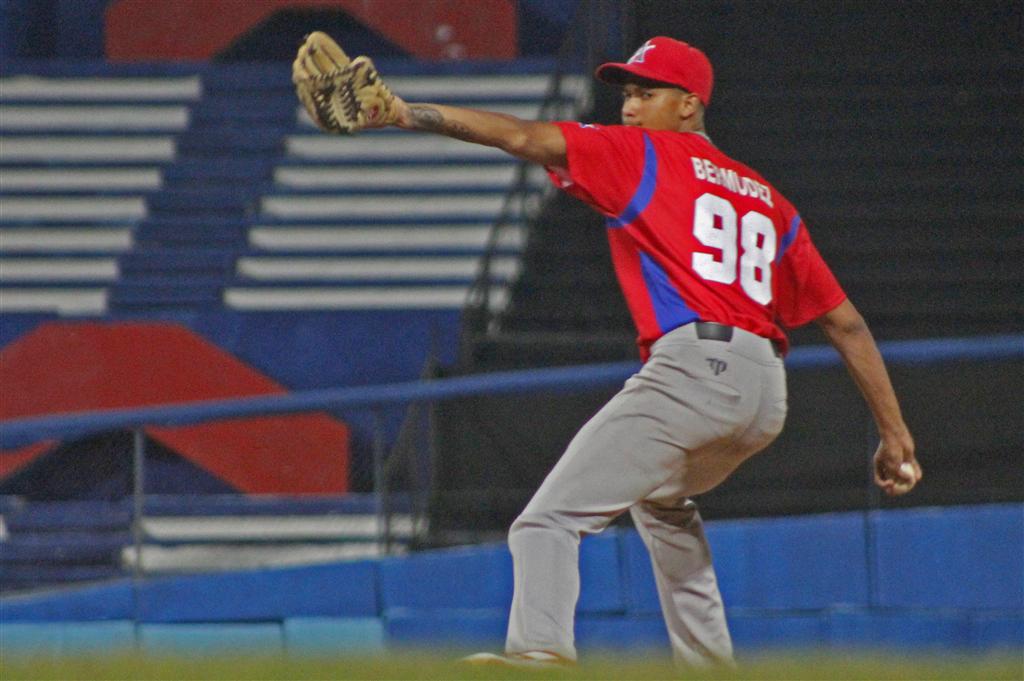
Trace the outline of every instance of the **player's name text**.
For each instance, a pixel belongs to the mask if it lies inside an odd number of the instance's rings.
[[[720,167],[705,158],[691,157],[695,175],[699,179],[724,187],[735,193],[760,199],[769,206],[774,207],[770,187],[754,179],[740,175],[734,170]]]

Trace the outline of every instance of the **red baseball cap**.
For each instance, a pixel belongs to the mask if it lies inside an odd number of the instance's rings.
[[[599,80],[613,84],[621,84],[631,75],[680,87],[696,95],[706,107],[709,103],[713,85],[713,74],[711,62],[702,51],[685,42],[662,36],[658,36],[649,40],[636,50],[626,63],[604,63],[596,69],[595,75]]]

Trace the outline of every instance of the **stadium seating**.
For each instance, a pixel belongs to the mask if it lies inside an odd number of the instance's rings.
[[[296,102],[284,64],[197,67],[191,72],[171,68],[133,69],[130,76],[115,67],[96,67],[88,74],[11,75],[0,82],[5,103],[2,121],[2,196],[3,310],[88,314],[227,307],[241,310],[300,309],[460,308],[476,273],[479,257],[519,173],[517,163],[498,151],[425,135],[386,130],[349,139],[325,137],[316,130]],[[535,118],[546,94],[548,75],[542,70],[518,75],[515,68],[457,78],[417,74],[414,65],[396,63],[393,87],[411,100],[440,99],[446,103],[466,103]],[[515,275],[523,230],[508,230],[492,268],[502,286]],[[513,204],[507,218],[521,228],[521,217]]]
[[[146,499],[139,546],[134,545],[132,501],[32,501],[0,495],[0,593],[20,592],[76,583],[88,583],[129,576],[139,571],[149,576],[199,571],[314,564],[380,555],[388,542],[392,553],[403,553],[413,534],[408,498],[395,494],[386,527],[378,514],[377,501],[370,495],[352,494],[341,497],[254,497],[243,495],[151,495]]]
[[[10,62],[0,72],[0,198],[5,206],[0,217],[0,345],[5,345],[47,319],[157,319],[180,322],[292,390],[416,379],[430,352],[449,360],[457,350],[461,310],[489,245],[496,305],[516,273],[524,241],[523,212],[539,200],[539,176],[523,174],[515,161],[491,149],[413,133],[383,130],[349,138],[328,138],[312,126],[294,97],[287,63],[130,65]],[[433,66],[398,60],[378,64],[398,92],[411,99],[470,104],[533,118],[547,97],[551,62],[547,59],[466,67],[456,78]],[[373,425],[357,414],[353,420],[355,454],[367,450]],[[584,80],[571,75],[556,102],[569,106],[582,92]],[[509,190],[519,184],[530,201],[505,202]],[[394,432],[402,414],[388,413],[384,427]],[[492,228],[500,218],[505,226],[492,245]]]

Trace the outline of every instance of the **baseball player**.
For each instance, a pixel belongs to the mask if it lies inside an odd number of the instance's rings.
[[[512,527],[508,538],[514,565],[514,593],[504,655],[480,653],[467,661],[534,668],[575,662],[573,623],[579,589],[578,546],[581,535],[601,532],[615,518],[628,510],[650,553],[657,589],[675,660],[687,665],[732,664],[732,645],[700,515],[691,497],[713,489],[744,461],[771,443],[782,429],[787,409],[784,329],[816,321],[843,359],[875,418],[881,441],[874,456],[875,483],[890,496],[910,492],[922,474],[888,374],[868,327],[812,243],[807,228],[794,206],[757,172],[724,154],[705,133],[704,113],[711,101],[713,76],[710,62],[701,50],[669,37],[652,37],[625,63],[606,63],[596,70],[597,79],[622,88],[621,126],[585,125],[573,122],[529,122],[505,115],[440,105],[406,103],[388,91],[368,59],[349,61],[338,48],[307,42],[296,61],[294,82],[311,115],[326,131],[345,132],[385,125],[430,132],[503,149],[513,156],[544,165],[557,186],[604,214],[615,271],[638,331],[642,367],[606,405],[582,427]]]

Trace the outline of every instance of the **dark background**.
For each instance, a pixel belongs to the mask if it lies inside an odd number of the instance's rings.
[[[620,60],[652,35],[671,35],[704,48],[715,67],[716,84],[707,118],[708,132],[722,150],[756,168],[797,205],[819,247],[879,340],[961,337],[1024,332],[1024,205],[1020,187],[1024,187],[1022,5],[1010,2],[759,2],[638,0],[624,5],[622,54],[609,42],[607,58]],[[870,457],[879,440],[865,404],[843,368],[789,371],[790,413],[783,435],[718,488],[699,499],[705,517],[755,516],[906,506],[1024,500],[1024,363],[1014,360],[889,366],[926,475],[913,494],[897,499],[882,498],[870,481]],[[434,521],[439,532],[502,531],[521,509],[580,425],[616,391],[608,390],[581,395],[468,400],[439,407],[440,494],[434,500]],[[529,316],[560,305],[563,320],[598,296],[578,283],[545,288],[544,264],[568,252],[589,257],[573,276],[612,279],[599,219],[565,199],[556,199],[536,226],[519,292],[505,318],[506,327],[537,331]],[[577,357],[564,346],[517,354],[493,339],[479,342],[469,370],[512,367],[525,355],[531,364],[573,363],[582,355],[609,361],[636,357],[622,301],[603,298],[597,323],[576,335],[580,349],[602,335],[616,338]],[[592,121],[618,122],[619,93],[599,86]],[[826,342],[814,324],[790,332],[796,347]]]

